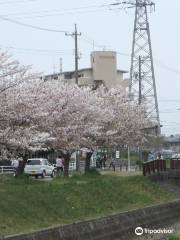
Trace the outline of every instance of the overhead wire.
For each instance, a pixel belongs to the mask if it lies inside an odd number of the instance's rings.
[[[70,12],[64,12],[53,14],[36,15],[32,16],[18,17],[15,18],[18,19],[33,19],[37,18],[52,17],[59,16],[68,15],[79,14],[77,15],[81,14],[94,13],[104,12],[108,11],[106,9],[100,10],[96,9],[98,10],[79,11],[75,12],[74,11]]]
[[[53,53],[51,52],[59,53],[63,53],[72,51],[74,51],[69,49],[67,50],[61,50],[55,49],[57,50],[49,49],[39,49],[25,48],[14,47],[10,46],[0,45],[0,47],[7,48],[7,49],[11,49],[23,51],[27,51],[40,52],[45,52],[49,53],[47,52]]]
[[[83,33],[83,37],[81,37],[81,39],[94,47],[96,47],[104,50],[104,49],[108,50],[107,49],[109,50],[113,48],[107,45],[104,45],[99,43],[95,40],[94,40],[86,35],[86,34]],[[130,54],[117,51],[115,52],[120,55],[129,57],[131,56]]]
[[[30,28],[38,30],[51,32],[60,33],[66,33],[70,31],[61,30],[58,30],[49,28],[41,27],[25,23],[15,20],[5,17],[4,17],[0,15],[0,19],[19,25]],[[88,38],[86,37],[82,38],[82,39],[92,45],[102,49],[106,49],[107,47],[108,46],[104,45],[98,43],[94,40],[88,40]],[[177,70],[170,67],[169,67],[158,60],[154,60],[157,62],[162,63],[159,65],[169,71],[179,74],[180,74],[180,71]],[[116,53],[121,55],[129,57],[130,55],[130,54],[119,52]]]
[[[0,19],[4,20],[5,21],[6,21],[19,25],[26,27],[31,28],[38,30],[51,32],[62,33],[67,33],[68,31],[63,30],[59,30],[48,28],[41,27],[25,23],[21,22],[8,18],[4,17],[0,15]]]
[[[111,4],[91,5],[87,6],[70,8],[66,9],[56,9],[40,11],[27,12],[23,12],[8,14],[2,16],[5,17],[10,17],[14,16],[19,19],[20,18],[34,18],[47,17],[60,15],[73,14],[90,13],[102,11],[107,10],[116,10],[111,8],[115,6],[118,4],[113,4],[113,3]],[[88,10],[90,9],[96,9],[94,10]],[[42,14],[40,15],[34,15],[36,14]],[[102,8],[107,8],[103,10],[102,9]],[[29,0],[29,1],[33,1],[33,0]],[[121,4],[123,3],[120,3],[117,5]],[[34,0],[34,1],[38,1],[36,0]],[[121,11],[123,9],[122,7]],[[83,11],[78,11],[81,10]],[[24,0],[20,0],[22,1]],[[46,14],[43,14],[44,13]]]
[[[94,5],[79,7],[64,9],[56,9],[40,11],[28,12],[24,12],[8,14],[2,15],[2,17],[11,17],[15,16],[17,18],[15,19],[34,18],[38,18],[56,16],[70,14],[77,14],[92,13],[101,11],[110,10],[108,9],[111,5],[112,4],[103,4],[99,5]],[[102,8],[107,8],[103,10]],[[42,14],[40,15],[35,15],[37,14]],[[89,10],[90,9],[92,10]],[[46,14],[43,14],[44,13]]]
[[[10,46],[0,45],[0,48],[6,49],[11,51],[11,50],[17,52],[19,53],[17,54],[29,54],[27,55],[31,54],[51,56],[57,55],[57,56],[61,55],[59,56],[69,55],[73,55],[73,49],[60,50],[58,49],[40,49],[34,48],[36,49],[28,48],[24,48],[14,47]]]
[[[23,3],[30,2],[34,2],[38,0],[18,0],[16,1],[6,1],[0,2],[0,5],[9,4]]]
[[[165,121],[161,121],[162,123],[174,125],[180,125],[180,122],[175,122]]]
[[[11,14],[2,15],[1,14],[0,19],[14,23],[20,25],[27,27],[33,28],[39,30],[54,32],[61,32],[66,33],[67,31],[47,28],[36,26],[24,23],[13,19],[7,18],[7,16],[13,16],[24,15],[31,18],[31,17],[27,15],[30,15],[38,13],[49,13],[53,12],[58,14],[41,15],[37,16],[32,16],[33,18],[36,17],[53,16],[63,14],[70,14],[74,13],[71,11],[82,10],[84,11],[81,13],[85,13],[84,9],[94,9],[108,7],[116,6],[125,3],[123,2],[117,2],[115,3],[109,4],[93,5],[81,7],[78,7],[66,9],[57,10],[57,9],[41,11],[35,11],[31,13],[27,12],[23,13]],[[154,58],[154,61],[161,67],[167,70],[175,73],[180,74],[180,71],[171,67],[170,67],[158,60],[159,59]],[[93,40],[92,39],[89,43],[95,47],[95,46],[102,49],[106,49],[108,47],[105,45],[100,44]],[[119,52],[116,53],[118,54],[129,57],[131,55],[130,54]],[[36,0],[19,0],[19,2],[30,1],[38,1]],[[87,43],[89,40],[88,41],[85,37],[84,39]],[[7,3],[7,1],[5,2],[2,3]],[[77,12],[75,13],[79,13],[81,12]],[[8,1],[10,2],[12,2],[13,1]],[[1,5],[1,1],[0,3]]]
[[[38,30],[51,32],[62,33],[66,33],[69,31],[53,29],[49,28],[41,27],[29,24],[22,22],[9,18],[5,17],[9,15],[2,15],[1,14],[0,19],[19,25],[26,27],[32,28]],[[38,11],[31,13],[21,13],[24,14],[31,14],[45,12],[56,12],[61,11],[59,12],[65,11],[78,10],[82,9],[97,8],[107,7],[119,5],[119,3],[116,3],[112,4],[94,5],[76,8],[66,9],[61,10],[53,9],[55,10]],[[102,49],[105,49],[110,48],[105,45],[100,44],[96,42],[97,41],[91,39],[91,40],[86,37],[84,37],[83,40],[87,42],[95,47],[95,46]],[[180,74],[180,71],[176,69],[170,67],[160,61],[156,59],[154,59],[157,64],[159,64],[159,66],[164,68],[167,70],[175,73]],[[119,52],[116,53],[128,57],[131,56],[130,54]],[[38,1],[36,0],[22,0],[19,2],[30,1]],[[19,14],[15,14],[16,16]],[[72,12],[69,13],[72,14]],[[1,1],[0,4],[2,3]],[[4,1],[3,3],[5,3]],[[65,14],[64,12],[63,14]],[[41,17],[40,15],[39,17]]]
[[[40,11],[26,12],[22,12],[9,14],[3,15],[4,17],[19,16],[26,16],[30,15],[39,14],[48,13],[46,14],[53,13],[63,13],[68,12],[66,13],[71,12],[72,14],[72,11],[76,11],[88,9],[101,8],[110,6],[108,5],[110,4],[102,5],[95,5],[80,7],[71,8],[61,9],[55,9]],[[45,14],[44,16],[46,16]]]
[[[154,59],[157,64],[160,64],[158,65],[165,69],[171,72],[173,72],[177,74],[180,74],[180,71],[174,68],[168,66],[162,62],[157,59]]]
[[[160,99],[157,101],[162,102],[180,102],[180,99]]]

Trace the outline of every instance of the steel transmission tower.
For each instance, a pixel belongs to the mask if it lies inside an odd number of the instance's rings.
[[[147,110],[147,117],[153,122],[152,127],[157,134],[160,134],[160,123],[158,105],[155,77],[153,61],[151,41],[149,24],[148,19],[148,9],[155,9],[155,5],[152,1],[148,0],[137,0],[133,2],[122,2],[125,4],[130,4],[130,7],[135,7],[135,18],[134,25],[133,42],[131,60],[130,80],[129,87],[129,91],[130,99],[139,102],[139,104],[146,103],[147,107],[146,112]]]

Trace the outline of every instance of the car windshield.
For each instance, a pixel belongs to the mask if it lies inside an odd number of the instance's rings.
[[[28,160],[27,165],[41,165],[41,161],[39,160]]]

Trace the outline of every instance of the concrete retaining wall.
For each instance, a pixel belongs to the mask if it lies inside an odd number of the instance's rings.
[[[122,213],[115,215],[103,218],[90,221],[81,222],[70,225],[61,226],[56,228],[44,230],[33,234],[16,236],[8,237],[4,239],[9,240],[124,240],[135,239],[134,231],[136,227],[156,228],[163,228],[176,222],[180,220],[180,201],[176,201],[176,202],[155,206],[145,208]]]
[[[171,179],[179,179],[180,181],[180,169],[169,169],[168,172],[168,178]]]
[[[167,171],[163,171],[154,173],[148,176],[152,181],[168,181],[168,179],[174,179],[178,181],[179,180],[180,182],[180,169],[168,169]]]
[[[157,172],[153,174],[148,176],[151,180],[156,182],[161,181],[168,181],[169,177],[169,175],[168,171],[163,171],[161,172]]]

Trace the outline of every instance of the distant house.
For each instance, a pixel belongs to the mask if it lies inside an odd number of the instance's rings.
[[[180,152],[180,134],[175,134],[177,135],[172,135],[168,137],[165,137],[164,140],[164,147],[167,149],[169,149],[175,152]]]
[[[91,57],[91,67],[89,68],[78,69],[78,85],[81,86],[91,86],[92,88],[96,88],[100,85],[102,85],[102,84],[108,88],[115,87],[113,86],[120,85],[125,89],[128,87],[129,82],[128,80],[124,80],[124,76],[123,75],[128,72],[126,71],[117,69],[117,63],[116,52],[108,51],[95,51],[97,52],[92,52]],[[65,72],[46,75],[42,78],[46,81],[51,80],[58,80],[69,83],[75,83],[75,71],[67,71]]]

